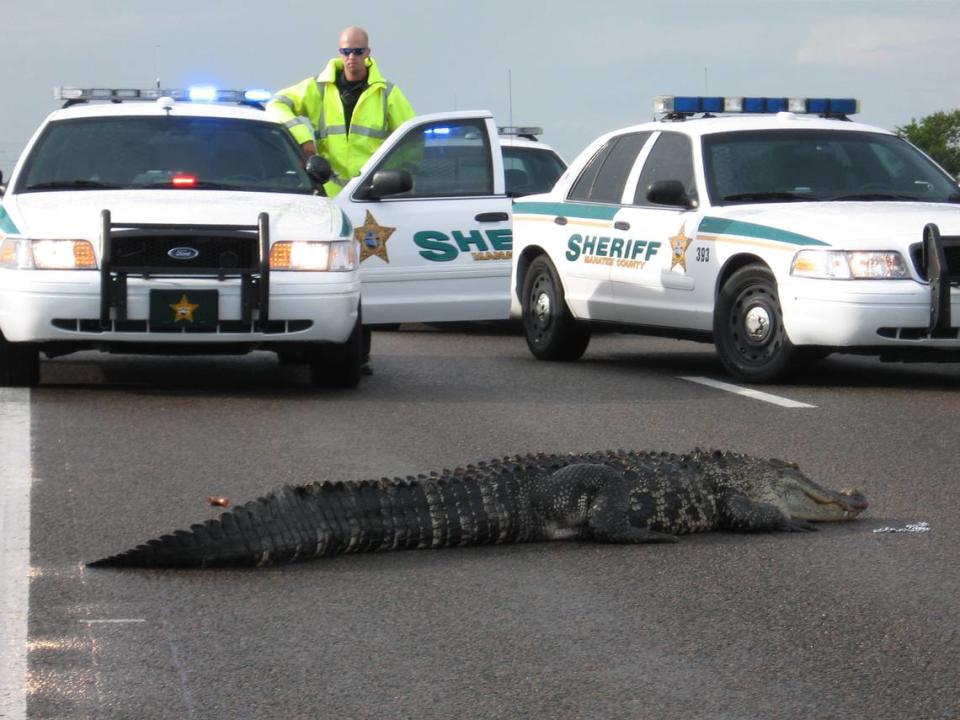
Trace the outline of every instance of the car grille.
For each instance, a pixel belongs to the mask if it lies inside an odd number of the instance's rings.
[[[960,279],[960,236],[941,236],[946,264],[946,273],[951,282],[955,282]],[[923,243],[916,243],[910,246],[911,259],[918,274],[924,280],[929,280],[923,260]]]
[[[299,333],[310,329],[313,325],[313,320],[271,320],[266,323],[222,320],[215,326],[201,329],[185,328],[177,328],[158,330],[152,329],[146,320],[109,320],[104,326],[99,319],[59,318],[50,321],[54,327],[66,331],[84,333],[161,333],[165,334],[188,333],[213,334],[248,334],[253,333],[276,334]]]
[[[205,271],[209,272],[255,270],[259,267],[258,239],[252,232],[248,237],[238,234],[227,236],[212,234],[180,234],[158,233],[152,234],[115,232],[111,238],[111,267],[118,270],[129,271],[175,272],[184,271],[192,273]]]

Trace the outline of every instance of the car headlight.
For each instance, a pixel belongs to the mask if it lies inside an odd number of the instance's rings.
[[[796,253],[791,268],[791,276],[825,279],[908,279],[910,275],[905,261],[901,253],[894,251],[833,251],[806,250]]]
[[[270,250],[270,269],[280,271],[286,270],[295,271],[352,271],[358,267],[356,244],[352,239],[348,241],[280,241],[273,244]]]
[[[36,239],[5,237],[0,248],[0,267],[12,269],[37,269],[46,270],[97,269],[97,264],[92,243],[86,240]]]

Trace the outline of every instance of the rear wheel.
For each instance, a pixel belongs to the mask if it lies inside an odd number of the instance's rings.
[[[306,357],[309,368],[311,384],[316,387],[355,388],[359,384],[361,373],[363,342],[362,337],[362,324],[359,315],[356,324],[348,340],[342,344],[317,344],[306,351]]]
[[[579,359],[584,353],[590,341],[590,327],[575,320],[566,304],[564,292],[555,268],[547,256],[540,256],[533,261],[525,277],[522,294],[522,321],[527,344],[532,354],[540,360],[571,361]]]
[[[36,386],[39,381],[39,352],[36,346],[24,343],[9,343],[0,333],[0,387],[29,387]]]
[[[723,286],[718,297],[714,317],[714,338],[717,351],[726,370],[737,379],[756,383],[772,382],[786,375],[801,355],[790,341],[785,331],[775,278],[766,266],[750,265],[735,271]]]

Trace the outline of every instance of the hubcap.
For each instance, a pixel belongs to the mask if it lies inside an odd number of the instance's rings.
[[[546,293],[540,293],[536,298],[534,304],[533,311],[539,323],[543,324],[547,322],[551,315],[551,301],[550,296]]]
[[[759,343],[764,341],[769,333],[771,325],[771,320],[768,311],[765,307],[755,306],[746,313],[744,320],[744,326],[747,336],[751,341]]]

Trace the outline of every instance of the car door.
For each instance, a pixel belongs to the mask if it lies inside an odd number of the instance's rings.
[[[709,259],[703,248],[693,248],[697,227],[697,190],[692,140],[687,134],[666,131],[658,133],[628,181],[622,209],[616,219],[626,238],[630,238],[631,248],[629,255],[616,263],[611,270],[612,284],[620,321],[633,324],[676,327],[697,327],[696,311],[698,282],[705,289],[706,272],[702,264]]]
[[[615,320],[617,315],[611,283],[611,275],[618,249],[622,249],[622,239],[618,240],[615,218],[619,211],[626,180],[650,134],[646,132],[632,132],[614,136],[601,146],[587,162],[567,194],[566,201],[558,207],[554,223],[562,226],[563,246],[555,259],[561,271],[567,304],[577,317],[603,321]]]
[[[363,315],[366,324],[507,319],[509,315],[509,281],[512,249],[511,206],[504,188],[502,159],[492,114],[480,111],[428,115],[417,117],[397,129],[336,199],[348,216],[360,245]],[[410,191],[377,199],[366,195],[374,174],[382,170],[405,170],[413,182]]]

